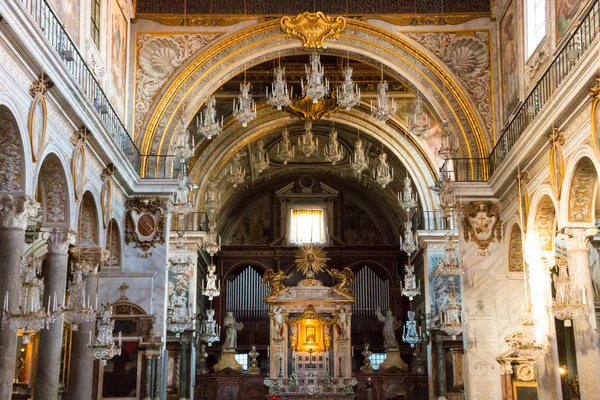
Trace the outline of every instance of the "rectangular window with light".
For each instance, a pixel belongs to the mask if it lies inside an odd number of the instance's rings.
[[[101,0],[91,0],[90,29],[90,35],[95,45],[99,50],[100,44],[100,18],[101,3],[100,5]]]
[[[291,209],[290,236],[290,242],[295,244],[314,243],[323,243],[325,240],[324,213],[324,209]]]

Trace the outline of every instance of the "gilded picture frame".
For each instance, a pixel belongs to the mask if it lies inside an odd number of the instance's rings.
[[[72,177],[74,184],[75,200],[77,201],[82,198],[85,181],[86,165],[85,150],[85,146],[83,140],[77,143],[74,149],[73,156],[71,162],[71,169]]]
[[[40,158],[46,141],[47,125],[47,106],[44,94],[40,92],[34,97],[30,106],[28,117],[28,136],[29,136],[32,153],[32,158],[33,162],[37,162]]]

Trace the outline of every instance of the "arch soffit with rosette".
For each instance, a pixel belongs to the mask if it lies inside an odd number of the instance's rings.
[[[60,222],[52,222],[46,218],[47,208],[46,199],[42,198],[42,227],[57,227],[62,228],[67,227],[74,231],[78,230],[77,223],[77,213],[78,207],[71,207],[72,204],[76,204],[74,194],[74,186],[70,172],[70,163],[54,142],[47,144],[38,164],[36,176],[36,184],[34,193],[37,193],[40,188],[40,184],[50,177],[54,177],[62,181],[63,188],[62,189],[63,194],[62,199],[57,205],[58,207],[63,206],[64,210],[55,210],[59,214],[65,213],[65,219],[56,214],[55,219],[60,219]],[[50,175],[45,175],[45,173],[50,174],[46,168],[49,162],[53,163],[58,176]]]
[[[278,21],[268,21],[245,29],[216,41],[196,57],[187,62],[181,72],[172,77],[158,95],[158,100],[144,126],[138,143],[143,154],[165,154],[183,110],[188,118],[194,116],[208,96],[215,92],[224,82],[252,66],[283,56],[300,52],[303,44],[297,39],[287,39],[281,31]],[[327,41],[328,51],[349,52],[351,57],[368,59],[373,63],[380,63],[396,78],[407,81],[427,98],[440,120],[448,120],[451,129],[459,140],[462,157],[488,157],[488,139],[483,132],[481,120],[471,100],[460,87],[447,68],[439,64],[418,46],[397,35],[361,21],[349,20],[347,27],[338,40]]]
[[[530,211],[528,218],[526,240],[535,235],[540,243],[542,252],[547,252],[553,254],[556,231],[558,224],[558,203],[549,184],[544,184],[532,195]]]
[[[33,179],[30,171],[33,171],[33,163],[31,157],[31,150],[27,128],[27,122],[23,118],[15,101],[9,96],[6,93],[0,92],[0,107],[11,116],[12,122],[17,130],[18,140],[18,144],[20,155],[18,162],[20,162],[20,189],[16,191],[10,191],[11,194],[22,195],[32,195],[31,183]]]

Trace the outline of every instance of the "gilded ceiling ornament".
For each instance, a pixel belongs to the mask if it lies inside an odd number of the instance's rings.
[[[297,269],[309,278],[309,279],[314,278],[314,274],[319,273],[326,270],[326,261],[331,260],[326,257],[326,253],[322,247],[311,245],[313,244],[305,244],[297,249],[295,253],[295,262]]]
[[[301,119],[315,121],[321,120],[323,117],[327,118],[339,109],[334,92],[331,97],[326,99],[321,99],[315,104],[312,99],[306,96],[300,99],[292,99],[286,109],[291,114],[300,117]]]
[[[499,243],[502,238],[500,214],[499,206],[491,201],[482,201],[478,202],[469,202],[464,208],[464,240],[468,242],[472,241],[476,242],[481,250],[487,249],[491,243],[497,240]]]
[[[343,17],[331,17],[320,12],[313,13],[309,12],[305,12],[294,17],[284,16],[281,20],[281,28],[290,38],[294,37],[302,40],[304,47],[316,49],[325,48],[324,41],[327,37],[337,39],[346,26],[346,19]]]
[[[549,165],[550,173],[550,183],[556,198],[560,201],[562,187],[565,174],[565,163],[562,148],[565,142],[563,133],[558,130],[558,128],[554,128],[553,132],[549,136],[549,141],[551,145]]]
[[[598,136],[600,133],[599,125],[600,123],[600,110],[598,106],[600,99],[600,78],[596,78],[596,85],[592,88],[588,90],[588,92],[592,99],[591,116],[591,134],[592,142],[595,154],[598,161],[600,161],[600,139]]]
[[[166,201],[156,199],[135,198],[127,201],[128,215],[126,222],[125,243],[128,244],[134,242],[136,248],[140,248],[144,251],[148,251],[150,248],[155,247],[155,243],[165,244],[165,233],[163,215],[166,205]]]

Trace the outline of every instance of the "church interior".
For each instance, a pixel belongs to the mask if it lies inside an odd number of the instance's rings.
[[[357,0],[297,1],[279,0],[0,0],[0,301],[0,400],[256,400],[260,399],[397,400],[600,400],[600,215],[599,178],[600,166],[600,0]]]

